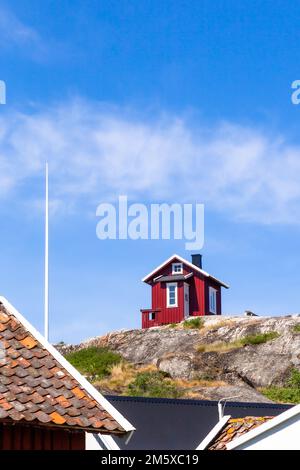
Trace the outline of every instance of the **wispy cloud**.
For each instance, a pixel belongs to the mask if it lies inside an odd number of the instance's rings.
[[[38,32],[33,28],[25,24],[10,10],[3,6],[0,6],[0,35],[1,47],[2,49],[9,48],[17,48],[27,52],[33,57],[37,58],[42,56],[46,52],[46,47]]]
[[[62,203],[73,204],[87,198],[96,202],[124,193],[138,200],[164,200],[177,202],[190,201],[205,202],[209,208],[226,214],[230,217],[261,223],[300,223],[300,147],[290,144],[282,137],[254,127],[247,127],[227,122],[219,123],[208,128],[202,124],[190,124],[189,120],[179,116],[162,114],[150,119],[142,118],[121,108],[110,109],[95,103],[79,101],[27,114],[15,112],[1,117],[0,124],[0,194],[16,196],[20,185],[25,186],[29,195],[32,179],[42,174],[45,159],[50,161],[52,194],[58,208]]]

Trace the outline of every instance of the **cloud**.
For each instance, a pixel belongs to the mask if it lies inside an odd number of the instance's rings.
[[[35,181],[42,177],[45,159],[49,160],[51,175],[51,190],[57,211],[64,205],[75,205],[86,201],[99,203],[121,194],[127,194],[132,199],[141,201],[204,202],[207,208],[223,213],[232,218],[259,223],[297,223],[300,218],[300,147],[288,143],[283,137],[258,128],[226,122],[217,123],[209,127],[188,117],[170,115],[163,113],[150,117],[125,109],[77,100],[70,103],[45,109],[37,109],[28,114],[18,112],[2,115],[0,122],[0,197],[17,197],[20,190],[29,197]]]
[[[45,52],[45,45],[40,36],[36,30],[20,21],[13,12],[2,6],[0,8],[0,34],[1,48],[19,48],[23,50],[26,49],[30,54],[32,56],[36,58],[40,57],[40,59]]]

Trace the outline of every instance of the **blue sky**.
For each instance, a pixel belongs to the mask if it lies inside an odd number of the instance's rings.
[[[0,202],[1,292],[41,330],[43,315],[43,173],[45,160],[49,159],[51,203],[50,257],[51,340],[76,341],[115,329],[138,327],[140,322],[139,308],[150,307],[150,290],[140,282],[142,277],[174,252],[189,258],[182,241],[99,241],[96,236],[96,208],[99,203],[112,201],[121,194],[127,194],[131,202],[196,202],[205,204],[205,225],[204,268],[231,285],[223,298],[223,313],[237,314],[250,309],[262,314],[283,314],[300,312],[299,288],[300,240],[300,146],[299,139],[300,107],[291,104],[291,83],[299,77],[299,2],[269,1],[156,1],[44,0],[0,1],[0,78],[7,84],[7,104],[0,107]]]

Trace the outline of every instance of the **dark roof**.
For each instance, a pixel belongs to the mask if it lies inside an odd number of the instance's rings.
[[[3,350],[0,360],[0,422],[30,422],[37,425],[63,427],[113,433],[125,433],[123,429],[116,421],[80,384],[21,322],[15,315],[10,312],[0,302],[0,345]]]
[[[246,416],[248,417],[229,419],[224,427],[221,431],[213,440],[209,445],[207,449],[210,450],[227,450],[226,446],[235,439],[247,433],[251,430],[257,428],[257,427],[273,418],[273,416],[258,417]]]
[[[179,399],[165,399],[111,396],[107,396],[106,398],[137,428],[127,446],[124,439],[114,438],[121,449],[163,450],[162,449],[194,450],[218,422],[217,401],[210,401]],[[275,416],[292,407],[292,405],[227,402],[225,413],[233,418],[241,418],[247,416]]]

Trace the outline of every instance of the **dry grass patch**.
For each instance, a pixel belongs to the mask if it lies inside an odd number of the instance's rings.
[[[223,327],[232,327],[236,326],[236,322],[232,320],[221,320],[221,321],[214,323],[206,325],[204,327],[205,330],[217,330]]]
[[[195,379],[195,380],[174,379],[173,380],[179,389],[185,390],[194,389],[198,387],[216,387],[225,385],[225,382],[224,382],[220,380],[199,380]]]
[[[136,375],[137,371],[135,369],[133,365],[126,362],[121,362],[121,363],[114,365],[110,368],[110,374],[109,376],[95,382],[94,385],[98,387],[115,391],[122,394],[123,389],[127,387],[134,379]]]
[[[244,345],[241,340],[237,340],[229,343],[223,342],[219,342],[207,344],[202,344],[198,345],[197,350],[197,352],[217,352],[221,353],[226,352],[243,347]]]

